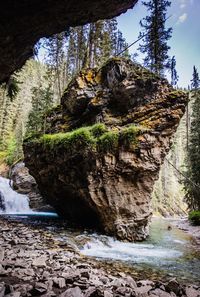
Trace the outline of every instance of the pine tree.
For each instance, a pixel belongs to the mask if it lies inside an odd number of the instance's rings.
[[[194,65],[193,70],[193,77],[191,81],[191,87],[193,90],[197,90],[199,88],[200,84],[199,75],[197,71],[197,69]]]
[[[187,155],[186,166],[186,179],[184,180],[184,184],[186,193],[185,197],[189,207],[192,210],[200,210],[200,91],[199,87],[200,87],[199,75],[195,66],[194,65],[193,71],[192,85],[192,99],[193,103],[192,108],[192,114],[191,119],[192,117],[190,132],[189,142]]]
[[[144,30],[140,33],[140,37],[144,34],[143,44],[139,46],[140,51],[146,55],[144,61],[145,66],[149,68],[152,71],[159,75],[164,76],[164,70],[170,67],[170,63],[168,53],[168,51],[170,48],[167,43],[171,36],[172,32],[172,28],[165,29],[167,9],[171,4],[171,2],[166,0],[152,0],[150,1],[145,1],[142,3],[146,6],[149,13],[144,19],[140,21],[140,25]]]
[[[171,84],[174,86],[176,86],[178,81],[178,77],[179,78],[177,73],[176,66],[176,60],[174,55],[171,60],[170,70],[171,72]]]
[[[53,95],[51,91],[51,86],[47,84],[47,87],[43,87],[41,84],[39,87],[34,87],[32,90],[32,95],[33,93],[32,100],[32,109],[29,115],[29,118],[27,124],[27,133],[28,135],[34,133],[44,133],[44,132],[46,128],[46,120],[47,114],[49,110],[53,105]]]

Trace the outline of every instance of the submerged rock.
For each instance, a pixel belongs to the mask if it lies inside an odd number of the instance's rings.
[[[42,194],[53,207],[62,215],[79,225],[90,226],[103,229],[107,233],[131,241],[145,239],[148,234],[148,226],[151,216],[150,199],[154,183],[158,177],[159,169],[171,145],[171,139],[185,110],[187,102],[187,95],[181,91],[174,90],[165,79],[160,78],[139,65],[124,59],[111,59],[100,70],[94,69],[84,70],[70,83],[61,100],[61,105],[49,112],[47,134],[27,139],[24,144],[25,162],[31,173],[35,178]]]

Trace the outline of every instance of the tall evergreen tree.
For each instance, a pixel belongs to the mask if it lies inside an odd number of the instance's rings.
[[[184,182],[185,189],[186,193],[186,200],[190,209],[195,210],[200,210],[200,88],[199,90],[200,84],[199,75],[195,66],[194,65],[193,71],[192,85],[192,99],[193,103],[192,110],[192,114],[191,119],[192,117],[190,132],[189,142],[187,154],[186,167],[186,178]]]
[[[49,110],[53,105],[53,94],[52,94],[50,85],[45,86],[44,88],[41,84],[39,87],[34,87],[32,90],[32,95],[33,93],[32,100],[32,109],[29,115],[28,121],[27,124],[27,134],[32,133],[36,133],[40,132],[44,133],[44,132],[46,128],[46,119],[47,113]]]
[[[141,52],[145,54],[144,65],[157,74],[163,76],[165,69],[170,68],[170,62],[168,54],[168,51],[170,48],[167,42],[170,38],[172,33],[172,28],[165,29],[167,9],[171,4],[171,2],[166,0],[153,0],[149,1],[144,1],[143,3],[146,7],[149,14],[144,19],[139,22],[143,30],[140,34],[140,38],[144,34],[143,43],[139,48]]]
[[[197,90],[199,88],[200,84],[199,75],[197,71],[197,69],[194,65],[193,70],[193,77],[191,81],[191,87],[193,90]]]
[[[178,81],[178,76],[176,68],[176,60],[174,55],[171,60],[170,70],[171,74],[171,84],[174,86],[176,86]]]

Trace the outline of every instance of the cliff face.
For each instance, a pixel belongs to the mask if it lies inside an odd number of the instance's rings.
[[[73,222],[86,226],[99,227],[109,234],[116,235],[119,239],[136,240],[143,240],[148,234],[148,224],[151,216],[150,199],[154,183],[158,177],[159,169],[170,147],[172,137],[184,112],[188,97],[183,92],[175,90],[165,80],[161,79],[140,66],[135,64],[128,60],[118,59],[111,59],[101,70],[90,69],[83,71],[70,83],[61,100],[62,105],[49,112],[47,134],[27,140],[24,145],[25,157],[25,162],[38,183],[41,192],[50,204],[56,208],[58,212]]]
[[[74,26],[81,25],[101,19],[111,18],[124,12],[129,8],[133,7],[138,0],[91,0],[79,1],[78,4],[72,0],[21,0],[19,1],[11,0],[2,1],[0,13],[0,82],[7,80],[12,72],[22,67],[26,60],[33,55],[33,45],[42,37],[46,37],[65,30],[70,26]]]

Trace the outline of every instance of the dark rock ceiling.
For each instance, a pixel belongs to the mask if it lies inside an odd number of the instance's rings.
[[[0,82],[6,81],[12,72],[22,67],[26,60],[33,55],[33,45],[42,37],[46,37],[59,32],[64,31],[67,27],[72,26],[81,25],[101,19],[110,18],[119,15],[135,5],[138,0],[87,0],[83,1],[65,0],[7,0],[1,2],[0,17]]]

